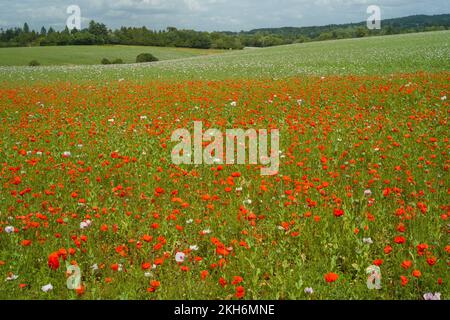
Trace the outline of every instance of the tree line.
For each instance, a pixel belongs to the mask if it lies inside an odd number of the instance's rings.
[[[357,38],[371,36],[442,30],[448,30],[450,26],[450,14],[429,16],[419,15],[386,20],[382,20],[382,28],[378,30],[369,30],[366,26],[366,22],[310,27],[300,27],[270,28],[236,32],[205,32],[190,30],[180,30],[174,27],[169,27],[165,30],[151,30],[145,27],[123,27],[114,30],[108,29],[105,24],[93,21],[89,23],[88,27],[80,30],[66,28],[60,31],[55,30],[51,27],[47,30],[44,26],[38,31],[30,29],[29,25],[25,23],[22,28],[17,28],[0,29],[0,47],[39,46],[92,45],[113,44],[193,48],[210,49],[241,49],[245,47],[266,47],[278,45],[316,41],[351,38]]]

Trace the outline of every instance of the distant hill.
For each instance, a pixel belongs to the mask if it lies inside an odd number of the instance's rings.
[[[391,28],[398,31],[404,30],[408,30],[412,32],[419,32],[426,31],[427,28],[441,27],[443,29],[450,29],[450,14],[441,14],[439,15],[413,15],[405,17],[388,19],[381,20],[382,29],[387,28]],[[263,28],[254,29],[249,31],[239,32],[242,34],[248,34],[265,33],[278,35],[293,36],[306,35],[311,36],[325,32],[342,29],[347,29],[357,27],[365,27],[367,22],[365,21],[361,21],[363,22],[339,24],[333,24],[321,26],[295,27]]]
[[[380,30],[369,30],[366,25],[366,21],[354,23],[338,24],[333,24],[322,26],[294,27],[268,28],[261,28],[248,31],[234,32],[226,32],[227,35],[232,36],[239,37],[240,41],[244,46],[253,47],[263,47],[286,44],[339,39],[364,37],[371,36],[421,32],[431,31],[446,30],[450,29],[450,14],[441,14],[439,15],[414,15],[400,18],[386,19],[382,21]]]
[[[382,20],[381,30],[369,30],[364,22],[321,26],[299,27],[265,28],[239,32],[202,32],[191,30],[179,30],[174,27],[169,27],[165,30],[151,30],[144,27],[139,28],[133,27],[124,27],[114,30],[108,29],[105,24],[91,21],[88,27],[82,30],[68,30],[57,31],[50,27],[48,30],[43,26],[40,31],[31,30],[26,22],[22,28],[16,28],[4,30],[0,28],[0,47],[43,46],[90,45],[116,44],[167,47],[181,47],[207,49],[241,49],[245,47],[266,47],[286,44],[339,39],[418,32],[445,30],[450,29],[450,14],[431,15],[417,15],[400,18]]]

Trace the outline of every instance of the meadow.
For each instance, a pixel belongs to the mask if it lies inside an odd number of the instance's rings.
[[[232,52],[138,65],[100,66],[0,67],[0,276],[0,299],[424,299],[424,293],[440,293],[441,299],[448,299],[449,291],[449,139],[450,31],[362,39],[320,42]],[[171,162],[172,132],[178,128],[191,128],[193,121],[202,121],[205,128],[276,128],[280,130],[280,172],[273,176],[260,176],[260,165],[175,165]],[[66,264],[80,267],[82,284],[75,291],[67,288]],[[381,273],[381,289],[368,289],[368,266],[379,266]]]
[[[56,46],[5,48],[0,48],[0,66],[27,66],[31,60],[36,60],[43,66],[61,65],[65,66],[76,65],[94,65],[99,64],[104,57],[112,61],[116,59],[122,59],[125,64],[136,62],[136,56],[142,53],[150,52],[160,60],[169,60],[220,53],[222,50],[212,50],[184,48],[174,48],[143,46],[135,46],[109,45],[101,46],[94,45],[90,46]]]

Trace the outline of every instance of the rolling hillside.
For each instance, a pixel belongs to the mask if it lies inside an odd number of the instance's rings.
[[[219,53],[222,50],[211,50],[184,48],[150,47],[144,46],[124,46],[119,45],[115,46],[67,46],[35,47],[0,48],[0,65],[7,66],[14,66],[27,65],[32,60],[37,60],[43,65],[89,65],[100,64],[101,59],[105,58],[112,60],[119,58],[126,63],[134,63],[138,54],[147,52],[151,53],[160,60],[168,60]]]

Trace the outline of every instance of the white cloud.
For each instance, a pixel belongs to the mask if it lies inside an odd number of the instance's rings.
[[[416,0],[262,0],[117,0],[113,1],[105,0],[72,0],[66,3],[56,0],[24,0],[18,1],[0,0],[0,28],[20,26],[27,21],[32,28],[39,29],[41,25],[63,27],[67,18],[65,11],[69,4],[78,4],[81,8],[83,26],[87,26],[87,21],[91,19],[106,23],[108,27],[115,28],[122,26],[146,26],[153,29],[164,29],[168,26],[210,31],[217,30],[225,30],[238,31],[266,27],[322,25],[326,24],[365,21],[367,17],[366,11],[367,5],[374,4],[381,6],[383,18],[390,18],[422,13],[427,14],[450,13],[450,2],[446,0],[434,0],[430,1]]]

